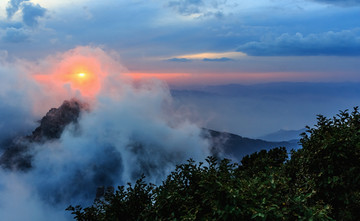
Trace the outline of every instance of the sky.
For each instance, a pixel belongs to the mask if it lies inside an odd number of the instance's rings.
[[[158,183],[178,164],[190,158],[201,161],[211,153],[211,144],[203,135],[205,128],[256,138],[280,130],[299,130],[316,122],[316,114],[323,114],[329,117],[360,104],[360,0],[142,0],[46,0],[0,0],[0,154],[18,145],[29,147],[18,158],[31,156],[33,168],[27,172],[0,168],[0,220],[47,220],[50,216],[57,220],[71,220],[71,215],[63,210],[70,204],[92,202],[96,185],[122,185],[134,180],[143,171],[151,182]],[[72,98],[85,103],[90,109],[82,111],[77,123],[67,126],[59,139],[31,142],[18,138],[31,133],[39,124],[39,120],[51,109]]]
[[[119,54],[122,63],[134,78],[160,78],[175,86],[228,84],[233,83],[245,84],[282,81],[321,82],[359,82],[360,28],[360,0],[260,0],[256,1],[214,0],[151,0],[147,1],[135,0],[108,0],[104,1],[84,0],[75,1],[65,0],[50,0],[46,1],[34,0],[1,0],[0,5],[0,57],[8,61],[23,59],[36,61],[55,53],[62,52],[81,46],[96,46],[108,51],[114,51]]]

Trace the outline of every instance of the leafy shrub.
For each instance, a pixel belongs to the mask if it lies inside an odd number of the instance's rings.
[[[233,163],[226,159],[219,161],[213,157],[206,158],[206,163],[196,163],[192,160],[177,166],[161,185],[157,186],[144,182],[144,177],[138,180],[134,186],[119,187],[117,191],[96,202],[91,206],[86,208],[69,206],[67,210],[71,211],[76,220],[215,220],[360,220],[360,114],[357,107],[353,112],[344,111],[331,119],[320,115],[314,128],[307,127],[307,132],[302,135],[301,143],[303,148],[292,152],[289,160],[285,147],[275,148],[269,151],[263,150],[244,157],[239,164]]]
[[[314,128],[307,127],[307,133],[304,133],[301,142],[303,148],[297,151],[292,153],[292,158],[288,165],[289,176],[293,178],[293,183],[307,189],[307,192],[315,192],[313,201],[321,201],[332,206],[332,216],[338,220],[360,220],[360,116],[357,106],[351,114],[347,110],[341,112],[333,118],[327,118],[321,115],[318,116],[318,121]]]

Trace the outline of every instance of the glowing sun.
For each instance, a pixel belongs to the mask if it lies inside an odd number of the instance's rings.
[[[86,76],[86,73],[78,73],[78,75],[77,73],[78,77],[83,78]]]
[[[110,75],[112,80],[120,80],[120,74],[124,72],[123,67],[119,64],[117,60],[108,55],[100,48],[84,47],[79,47],[76,48],[63,53],[60,53],[53,56],[49,56],[42,64],[44,64],[34,69],[33,78],[43,87],[46,92],[59,94],[70,97],[71,96],[80,96],[90,98],[95,97],[104,90],[108,91],[110,89],[104,86],[108,84]]]
[[[77,60],[64,64],[60,64],[55,67],[51,74],[47,75],[39,75],[35,76],[36,80],[50,86],[52,90],[56,90],[55,87],[59,89],[64,87],[64,85],[69,85],[72,91],[77,91],[81,92],[81,95],[88,97],[94,97],[100,91],[102,78],[107,75],[101,70],[99,62],[94,62],[90,57],[85,59]]]

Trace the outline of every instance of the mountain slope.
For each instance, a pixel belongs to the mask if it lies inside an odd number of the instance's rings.
[[[69,101],[64,101],[62,105],[57,108],[53,108],[41,119],[40,124],[29,136],[19,137],[10,142],[6,142],[2,144],[3,153],[0,157],[0,165],[4,168],[15,170],[26,170],[31,169],[33,156],[32,143],[43,143],[49,140],[54,140],[59,139],[65,127],[71,124],[77,124],[81,112],[88,110],[88,105],[74,99]],[[267,150],[276,147],[283,146],[289,149],[298,147],[297,141],[289,142],[271,142],[258,139],[252,139],[229,133],[221,132],[207,129],[203,129],[203,134],[204,138],[209,139],[212,149],[212,154],[215,155],[228,157],[239,161],[244,156],[263,149]]]
[[[304,129],[296,130],[280,130],[276,132],[264,135],[265,136],[258,137],[258,139],[275,142],[279,141],[283,141],[298,140],[301,138],[300,134],[306,131],[305,127]]]
[[[4,149],[3,153],[0,157],[0,165],[5,168],[9,169],[20,170],[27,170],[32,167],[31,160],[32,162],[31,143],[40,143],[46,140],[59,139],[65,127],[71,123],[77,123],[78,118],[82,110],[87,110],[88,106],[77,100],[73,99],[69,101],[65,100],[60,107],[50,109],[46,115],[41,119],[40,124],[29,136],[15,138],[10,142],[3,143],[2,149]]]
[[[243,156],[254,153],[254,152],[259,151],[263,149],[268,150],[275,147],[285,147],[289,150],[291,149],[295,149],[299,148],[298,140],[287,141],[279,142],[271,142],[259,139],[254,139],[248,138],[233,134],[224,132],[218,132],[218,131],[203,129],[209,132],[209,137],[208,137],[211,141],[214,152],[222,151],[225,155],[236,160],[240,161]]]

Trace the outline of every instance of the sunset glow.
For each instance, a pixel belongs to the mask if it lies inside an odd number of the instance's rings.
[[[63,54],[59,57],[49,59],[54,61],[53,65],[48,72],[36,74],[35,79],[45,87],[47,87],[53,91],[66,91],[71,94],[78,93],[82,96],[87,97],[94,97],[100,92],[102,83],[108,75],[108,70],[110,67],[107,63],[102,61],[101,52],[89,52],[87,48],[82,48],[80,47]]]
[[[69,85],[71,90],[78,91],[84,96],[88,97],[92,97],[96,95],[99,91],[101,87],[100,79],[95,70],[99,69],[96,65],[88,68],[89,70],[87,73],[81,72],[80,73],[76,71],[78,63],[73,65],[61,67],[49,75],[36,75],[35,78],[38,82],[45,84],[50,87],[51,86],[59,89],[65,85]],[[83,67],[84,65],[79,64]]]
[[[78,77],[83,78],[87,75],[84,73],[78,73],[78,75],[77,73]]]
[[[349,179],[360,170],[360,155],[338,149],[353,149],[360,153],[359,122],[351,121],[360,119],[360,0],[243,0],[156,0],[152,1],[128,0],[93,1],[89,0],[0,0],[0,220],[48,221],[50,216],[55,221],[83,220],[118,219],[118,215],[135,219],[150,217],[162,220],[192,217],[197,220],[248,219],[263,217],[288,220],[296,219],[360,220],[360,189],[355,185],[360,178]],[[199,173],[205,172],[204,184],[212,182],[223,187],[216,191],[213,184],[202,192],[186,192],[185,207],[174,198],[183,194],[184,177],[178,172],[188,164]],[[241,164],[245,155],[261,159],[261,172],[248,171]],[[113,202],[132,200],[131,194],[137,194],[138,183],[143,196],[137,202],[119,209]],[[346,161],[347,168],[337,169],[334,174],[329,174],[329,166],[336,167]],[[198,203],[196,199],[206,195],[209,203]],[[208,177],[213,162],[216,173]],[[324,154],[335,155],[331,162]],[[352,125],[342,124],[345,117]],[[242,176],[232,176],[239,169]],[[174,196],[170,199],[163,194]]]

